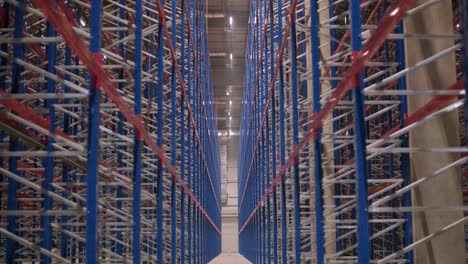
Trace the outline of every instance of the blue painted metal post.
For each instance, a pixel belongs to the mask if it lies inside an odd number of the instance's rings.
[[[180,156],[181,164],[181,179],[185,181],[185,172],[186,174],[185,165],[186,148],[185,143],[185,112],[184,101],[186,95],[182,92],[180,101],[181,109],[180,125],[181,131],[180,149],[181,157]],[[185,48],[185,8],[185,1],[182,1],[181,4],[181,44],[181,70],[182,78],[187,85],[187,90],[190,86],[190,80],[186,79],[185,68],[186,63],[190,71],[190,60],[186,61],[185,56],[186,49]],[[181,221],[180,223],[181,227],[181,240],[180,244],[181,250],[181,258],[180,263],[185,264],[186,257],[185,255],[186,251],[185,246],[185,199],[186,199],[184,190],[181,193],[181,205],[180,209]],[[190,58],[191,51],[189,47],[187,50]],[[190,48],[190,40],[188,45]]]
[[[160,159],[157,171],[157,263],[163,263],[163,253],[165,248],[163,238],[163,179],[163,175],[162,171],[163,163]],[[164,82],[163,77],[164,66],[163,63],[158,63],[157,82],[157,129],[157,143],[158,147],[162,149],[163,145],[163,121],[164,123],[163,114],[164,109],[163,104],[163,86]],[[158,49],[157,58],[158,62],[163,61],[164,50],[164,46],[163,25],[160,23],[158,27]],[[164,5],[164,0],[160,0],[161,4]],[[158,14],[158,16],[165,15],[163,14]]]
[[[187,184],[189,188],[193,189],[193,173],[192,158],[193,152],[192,148],[193,140],[193,132],[191,131],[190,118],[193,115],[190,112],[187,121],[187,131],[188,139],[187,154],[188,152],[187,164],[189,164],[188,169],[188,175]],[[188,264],[193,263],[192,258],[192,227],[193,223],[192,214],[192,202],[189,200],[187,208],[187,236]],[[188,52],[188,59],[187,61],[188,65],[187,69],[188,80],[187,95],[189,103],[193,97],[193,89],[194,85],[192,74],[192,66],[193,68],[192,59],[192,52]],[[193,17],[192,12],[192,6],[189,2],[188,9],[189,18]],[[191,38],[188,38],[188,47],[191,47]]]
[[[192,162],[193,150],[192,146],[193,142],[193,132],[191,131],[190,118],[193,114],[193,112],[188,114],[187,123],[187,128],[188,142],[187,151],[188,153],[187,164],[191,164],[188,167],[188,175],[187,184],[189,188],[193,190],[193,169]],[[193,243],[192,228],[193,222],[192,207],[192,203],[193,202],[189,201],[187,211],[187,241],[188,259],[187,263],[189,264],[193,263]],[[192,52],[188,51],[187,68],[187,73],[188,79],[187,94],[188,100],[190,103],[193,99],[194,81],[195,78],[192,75],[192,67],[194,66],[192,62]],[[189,18],[189,20],[193,25],[193,1],[188,2],[187,10]],[[193,45],[191,37],[187,40],[189,49]]]
[[[259,13],[260,17],[258,25],[258,29],[260,33],[260,37],[259,37],[257,53],[260,59],[259,61],[260,73],[260,82],[258,85],[259,96],[258,113],[258,124],[257,133],[260,138],[260,143],[257,155],[259,160],[259,184],[258,201],[260,201],[265,189],[265,162],[266,162],[264,154],[265,154],[264,130],[261,126],[265,99],[265,83],[268,82],[264,73],[266,56],[261,53],[263,43],[265,38],[262,26],[263,26],[265,20],[264,11],[264,4],[265,0],[261,0],[258,2],[259,6]],[[260,264],[266,264],[265,260],[267,248],[266,242],[266,221],[265,206],[263,203],[260,208],[259,218],[260,232],[259,239],[261,244],[260,259]]]
[[[199,210],[194,211],[195,221],[195,231],[194,241],[195,251],[195,264],[201,264],[201,240],[200,225],[200,221]],[[197,64],[196,63],[194,72],[196,80],[196,87],[194,87],[194,114],[196,122],[198,124],[200,119],[199,108],[199,104],[200,94],[198,93],[200,85],[200,79],[199,69],[201,65]],[[200,41],[199,36],[199,24],[200,22],[198,10],[200,6],[200,1],[196,0],[195,3],[195,15],[194,32],[195,40],[194,44],[195,50],[195,61],[200,61],[199,46]],[[200,199],[200,178],[199,155],[198,143],[195,140],[194,145],[194,160],[196,160],[195,167],[195,184],[194,188],[197,199]],[[200,129],[201,128],[197,127],[194,132],[200,133]]]
[[[86,240],[86,263],[93,264],[98,262],[97,222],[98,218],[97,202],[98,194],[98,172],[99,150],[99,125],[100,109],[99,105],[100,101],[100,88],[97,80],[97,76],[91,76],[91,85],[90,89],[89,106],[88,150],[87,173],[87,189]],[[96,60],[101,61],[100,54],[101,36],[102,0],[91,0],[91,31],[90,50],[95,56]]]
[[[12,88],[12,93],[22,93],[24,90],[24,86],[21,80],[21,74],[24,68],[17,63],[13,64],[11,84]],[[18,182],[8,177],[7,209],[8,210],[17,210],[18,208],[16,193],[18,188]],[[13,34],[15,38],[21,38],[23,35],[24,23],[24,17],[25,13],[23,8],[16,8],[14,16],[14,30]],[[6,238],[5,248],[6,250],[6,264],[14,263],[15,253],[16,255],[17,242],[10,238]],[[17,59],[24,60],[25,57],[24,44],[20,43],[13,43],[13,57]],[[14,234],[16,233],[17,224],[16,221],[17,217],[10,214],[7,218],[7,231]],[[17,165],[19,157],[10,157],[8,160],[8,169],[11,173],[18,174]],[[16,137],[12,137],[10,141],[9,150],[12,151],[18,151],[22,146]],[[24,6],[25,0],[20,0],[19,3]]]
[[[270,131],[269,122],[269,110],[264,114],[266,114],[265,119],[264,131],[265,135],[265,155],[264,155],[266,170],[266,178],[265,176],[266,183],[263,192],[270,187],[271,180],[270,169],[270,140],[269,135]],[[268,70],[270,59],[268,55],[269,49],[268,40],[268,31],[264,38],[264,72],[265,76],[264,89],[264,102],[268,102],[269,90],[269,85],[270,79]],[[267,228],[266,226],[267,233],[266,237],[267,245],[267,250],[266,254],[267,258],[267,262],[266,263],[270,264],[271,262],[272,245],[271,240],[271,201],[271,197],[272,196],[268,195],[266,209],[267,215],[266,213]],[[267,18],[270,14],[269,10],[271,2],[271,1],[265,1],[264,8],[264,17]],[[270,16],[270,21],[272,21],[274,17]],[[264,103],[263,108],[266,108],[266,103]],[[271,35],[272,31],[270,30],[269,34]],[[274,67],[271,64],[270,67]],[[270,2],[270,4],[267,3]]]
[[[354,79],[354,116],[355,148],[357,187],[357,204],[358,258],[358,262],[362,264],[370,263],[370,232],[368,210],[367,178],[366,145],[366,124],[364,118],[364,105],[363,88],[364,82],[362,73]],[[361,25],[360,0],[351,0],[351,40],[353,55],[353,59],[361,50],[362,43],[361,36]]]
[[[171,73],[171,109],[172,107],[171,116],[171,165],[176,166],[176,126],[176,88],[177,90],[176,81],[175,64],[176,63],[172,62]],[[171,263],[174,264],[176,263],[177,244],[176,237],[177,230],[176,207],[176,185],[175,181],[172,181],[171,186]],[[176,36],[177,31],[176,20],[177,8],[175,0],[172,0],[171,4],[172,10],[172,19],[173,23],[171,25],[171,39],[172,45],[176,51],[177,47]],[[183,105],[180,106],[183,108]]]
[[[10,6],[8,2],[3,2],[0,6],[0,13],[1,17],[0,20],[0,28],[8,28],[10,20]],[[0,91],[5,91],[6,87],[6,79],[7,73],[7,68],[0,70]],[[7,43],[0,43],[0,51],[8,54],[9,47]],[[8,59],[4,57],[0,57],[0,67],[7,67]],[[3,197],[3,192],[0,192],[0,210],[4,210],[3,203],[4,195]],[[0,140],[3,140],[5,133],[2,131],[0,131]],[[3,39],[8,32],[1,32],[0,36]],[[3,175],[0,175],[0,182],[4,182],[4,178]]]
[[[463,53],[463,76],[465,81],[464,84],[465,95],[468,95],[468,38],[468,5],[467,1],[458,0],[459,7],[461,11],[461,16],[462,14],[460,26],[462,35]],[[464,105],[464,127],[467,128],[468,126],[468,100],[465,100]],[[468,144],[468,129],[465,129],[465,144]]]
[[[1,16],[0,21],[0,28],[7,28],[9,27],[10,17],[10,6],[8,2],[3,2],[0,6],[0,12]],[[0,90],[4,91],[6,88],[6,73],[7,69],[2,69],[0,72],[1,72],[0,77]],[[3,52],[8,53],[9,48],[8,43],[1,43],[0,46],[0,50]],[[6,66],[8,62],[8,59],[4,57],[0,57],[0,66]],[[8,34],[7,32],[6,32],[2,32],[0,35],[3,39],[7,33]],[[2,193],[0,193],[0,202],[2,197]],[[0,180],[2,179],[4,178],[0,178]]]
[[[315,240],[316,248],[316,260],[317,264],[321,264],[325,263],[325,248],[323,214],[323,202],[322,179],[323,178],[322,163],[321,130],[318,130],[314,139],[314,162],[315,196],[315,216],[316,224],[315,222],[316,230],[315,234],[316,236]],[[320,61],[320,51],[319,28],[318,5],[316,0],[310,0],[311,34],[312,77],[313,93],[313,113],[316,114],[320,113],[321,108],[320,101],[321,94],[320,71],[319,65]]]
[[[141,218],[141,184],[142,162],[142,153],[143,142],[140,134],[135,130],[133,159],[134,163],[133,178],[133,206],[132,245],[133,263],[141,263],[141,236],[140,232]],[[143,4],[142,0],[135,0],[135,38],[134,42],[135,48],[134,86],[134,111],[136,116],[142,120],[141,115],[141,101],[142,79],[142,30]]]

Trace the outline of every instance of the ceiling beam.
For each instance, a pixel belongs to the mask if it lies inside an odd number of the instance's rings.
[[[224,57],[226,56],[226,52],[209,52],[209,56],[212,57]]]
[[[216,19],[225,18],[225,14],[222,12],[210,12],[206,14],[205,13],[205,17],[209,19]]]

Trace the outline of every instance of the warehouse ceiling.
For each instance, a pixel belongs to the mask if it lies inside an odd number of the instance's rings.
[[[210,0],[205,3],[207,7],[208,33],[208,45],[210,54],[212,77],[216,104],[218,131],[225,136],[231,129],[231,134],[235,135],[239,133],[240,126],[241,104],[243,89],[244,73],[245,69],[244,64],[244,54],[246,43],[248,21],[249,1],[243,0]]]

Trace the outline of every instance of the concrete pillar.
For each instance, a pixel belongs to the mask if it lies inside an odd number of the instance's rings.
[[[415,263],[465,263],[464,225],[460,225],[428,243],[423,244],[415,249]],[[461,171],[452,171],[413,191],[413,206],[463,206]],[[428,147],[459,146],[458,116],[456,112],[452,112],[412,131],[410,135],[410,147]],[[404,20],[406,33],[433,34],[449,34],[453,32],[452,0],[442,0],[441,3],[409,17]],[[433,89],[445,89],[456,81],[455,68],[455,55],[451,54],[431,64],[408,75],[408,89],[414,90]],[[462,217],[463,212],[424,212],[413,214],[414,242],[419,239]],[[457,159],[460,154],[435,153],[421,152],[411,154],[411,176],[413,181],[423,177]],[[430,56],[453,45],[453,40],[440,39],[436,40],[407,39],[406,47],[407,66],[411,66],[425,58]],[[409,110],[410,114],[428,102],[433,96],[408,96]],[[420,5],[428,0],[417,0],[415,5]]]

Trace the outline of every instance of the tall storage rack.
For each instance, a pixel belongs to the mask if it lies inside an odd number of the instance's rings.
[[[0,263],[206,263],[221,251],[220,189],[220,165],[215,112],[208,54],[203,5],[202,0],[69,0],[9,0],[0,2],[0,154],[2,161],[0,172]]]
[[[422,258],[431,256],[438,263],[465,263],[446,260],[461,252],[461,258],[465,258],[465,239],[466,207],[463,201],[466,191],[465,167],[467,163],[465,137],[467,58],[462,54],[467,48],[468,19],[466,1],[436,0],[419,1],[407,0],[252,0],[250,11],[248,43],[246,49],[246,75],[244,89],[239,160],[239,212],[240,252],[254,263],[415,263],[427,263]],[[418,253],[427,248],[434,255]]]

